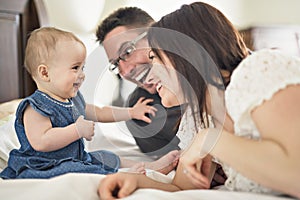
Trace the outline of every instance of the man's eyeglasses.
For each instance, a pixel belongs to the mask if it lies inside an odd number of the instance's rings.
[[[119,64],[120,60],[126,61],[133,53],[136,49],[136,43],[142,39],[147,35],[147,32],[143,32],[143,33],[137,36],[134,40],[123,43],[119,50],[119,56],[117,59],[113,60],[109,63],[109,70],[116,74],[119,74]]]

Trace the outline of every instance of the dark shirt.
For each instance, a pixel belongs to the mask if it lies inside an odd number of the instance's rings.
[[[179,145],[179,140],[176,134],[178,130],[179,123],[182,115],[182,111],[181,106],[177,106],[169,108],[165,108],[161,103],[161,97],[157,94],[150,94],[145,90],[138,87],[133,92],[129,97],[127,103],[126,101],[126,106],[132,107],[136,103],[140,97],[150,98],[154,100],[148,105],[153,105],[157,110],[156,115],[153,117],[152,115],[148,116],[153,121],[149,124],[143,121],[134,119],[126,122],[127,127],[133,136],[137,144],[142,152],[151,156],[155,156],[160,157],[165,154],[172,150],[179,150],[178,143]]]

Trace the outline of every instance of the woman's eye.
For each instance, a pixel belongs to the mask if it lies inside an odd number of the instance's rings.
[[[150,60],[153,60],[155,57],[155,55],[153,51],[151,50],[150,49],[149,54],[148,56]]]

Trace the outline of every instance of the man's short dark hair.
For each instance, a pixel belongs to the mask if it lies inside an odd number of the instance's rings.
[[[110,31],[119,26],[125,26],[129,28],[140,28],[150,26],[150,24],[155,21],[154,20],[148,13],[141,9],[136,7],[123,7],[125,8],[120,8],[114,12],[104,19],[98,27],[96,32],[97,42],[98,40],[101,45],[105,37]]]

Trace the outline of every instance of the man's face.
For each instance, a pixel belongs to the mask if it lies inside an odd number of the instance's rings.
[[[141,34],[140,30],[138,31],[133,29],[129,29],[124,26],[119,26],[114,29],[107,34],[103,42],[103,45],[107,55],[110,63],[116,63],[119,73],[123,78],[135,83],[138,83],[130,78],[132,74],[136,74],[136,71],[138,71],[148,64],[151,63],[151,59],[149,59],[149,51],[150,51],[146,35]],[[143,83],[141,84],[137,84],[141,87],[147,90],[148,92],[153,94],[156,93],[156,87],[152,84],[147,84]],[[135,44],[133,45],[128,47],[128,44]],[[123,59],[125,55],[126,59]]]

